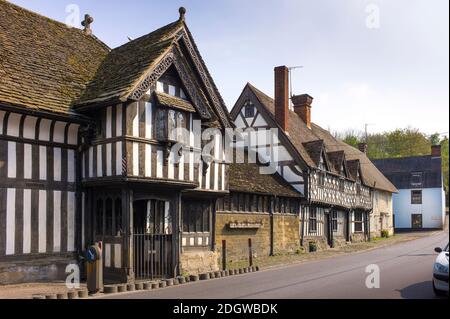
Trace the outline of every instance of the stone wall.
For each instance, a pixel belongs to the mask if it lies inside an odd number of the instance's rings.
[[[181,267],[180,274],[197,274],[207,272],[215,271],[219,270],[219,257],[218,253],[209,250],[205,250],[197,249],[199,250],[182,251],[180,258]]]
[[[268,256],[270,253],[270,218],[269,214],[246,213],[228,213],[218,212],[216,216],[216,244],[218,252],[221,252],[222,246],[222,240],[226,240],[227,250],[227,262],[234,262],[244,260],[248,260],[248,239],[252,238],[253,255],[255,258],[259,256]],[[261,223],[261,228],[230,228],[229,223],[240,224],[256,224]]]
[[[381,230],[387,230],[390,236],[394,234],[393,215],[393,210],[392,193],[391,193],[378,190],[373,192],[373,210],[370,216],[370,230],[372,238],[381,237]]]
[[[316,245],[316,247],[317,251],[324,250],[328,249],[329,247],[328,243],[326,238],[322,236],[305,236],[303,243],[303,247],[305,252],[309,252],[311,242],[312,243]]]
[[[295,252],[299,249],[300,245],[300,226],[299,219],[297,215],[281,215],[275,214],[273,223],[274,229],[274,253]]]

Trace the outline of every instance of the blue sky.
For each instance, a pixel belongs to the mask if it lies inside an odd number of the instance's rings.
[[[377,132],[410,126],[418,128],[427,133],[449,132],[449,2],[445,0],[371,0],[318,0],[314,1],[292,0],[208,0],[171,1],[117,0],[13,0],[14,3],[62,22],[67,19],[66,7],[70,4],[78,5],[82,14],[87,12],[95,18],[93,28],[95,35],[113,48],[127,42],[127,36],[138,37],[177,19],[179,6],[187,7],[186,19],[204,59],[230,110],[247,81],[273,96],[273,67],[279,65],[295,66],[301,64],[304,68],[293,72],[293,90],[295,94],[307,93],[315,97],[311,116],[314,122],[333,131],[364,130],[364,123],[370,123],[369,132]],[[368,28],[366,21],[374,16],[379,23],[377,28]]]

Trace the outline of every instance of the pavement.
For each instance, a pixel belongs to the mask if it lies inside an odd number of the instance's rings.
[[[449,231],[439,231],[412,241],[404,242],[367,251],[325,259],[267,269],[259,272],[198,282],[151,291],[143,291],[101,296],[105,299],[266,299],[392,299],[435,299],[431,283],[433,264],[437,254],[433,251],[436,246],[444,247],[449,241]],[[367,288],[366,283],[368,276],[373,275],[374,270],[379,269],[379,288]]]

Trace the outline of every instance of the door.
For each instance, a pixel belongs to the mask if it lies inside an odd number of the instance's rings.
[[[136,201],[133,206],[134,212],[134,232],[133,236],[134,262],[134,271],[136,279],[150,279],[172,277],[174,270],[173,266],[172,231],[172,218],[169,206],[169,202],[158,200],[144,200],[140,201]]]
[[[422,227],[422,214],[412,214],[411,216],[412,220],[411,222],[412,224],[412,228],[415,229],[421,229]]]
[[[332,239],[331,222],[330,214],[325,212],[324,218],[324,236],[326,237],[327,243],[331,248],[332,246]]]

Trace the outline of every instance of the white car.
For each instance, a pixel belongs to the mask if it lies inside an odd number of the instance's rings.
[[[443,295],[448,294],[449,290],[449,243],[444,249],[438,247],[434,249],[439,254],[436,259],[433,270],[433,290],[436,295]]]

